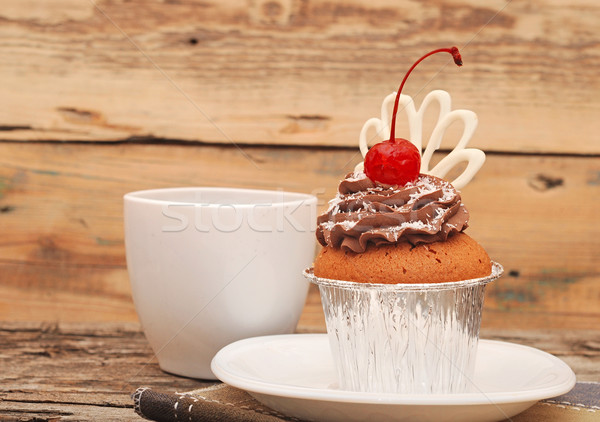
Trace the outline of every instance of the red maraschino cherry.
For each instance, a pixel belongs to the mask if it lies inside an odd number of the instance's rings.
[[[399,101],[400,96],[405,83],[412,70],[422,61],[426,58],[434,54],[442,52],[446,52],[451,54],[456,65],[462,66],[462,59],[457,47],[437,49],[428,53],[415,62],[406,74],[402,81],[396,96],[392,115],[390,135],[389,139],[379,143],[370,148],[364,159],[364,167],[365,173],[371,180],[382,183],[392,185],[404,185],[417,179],[420,172],[421,158],[421,153],[411,142],[405,139],[395,137],[395,124]]]

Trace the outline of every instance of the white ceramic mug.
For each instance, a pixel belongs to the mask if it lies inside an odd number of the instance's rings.
[[[221,347],[239,339],[262,335],[290,333],[294,331],[306,299],[308,284],[303,278],[301,270],[311,264],[315,252],[316,197],[312,195],[274,191],[221,188],[166,188],[128,193],[124,197],[125,238],[127,261],[134,303],[145,334],[164,371],[193,378],[214,379],[210,366],[211,359]]]

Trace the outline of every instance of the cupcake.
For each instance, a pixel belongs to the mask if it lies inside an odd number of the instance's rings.
[[[377,183],[368,178],[364,172],[350,173],[340,184],[337,196],[331,201],[328,211],[317,218],[317,240],[324,246],[314,262],[314,273],[317,277],[366,283],[383,283],[387,284],[408,283],[442,283],[484,277],[491,273],[491,261],[484,248],[462,231],[467,228],[469,214],[461,199],[460,193],[448,182],[436,177],[422,174],[414,181],[401,186]]]
[[[330,201],[328,210],[317,219],[317,239],[323,247],[305,276],[319,286],[331,349],[338,376],[339,388],[352,391],[419,394],[468,392],[473,388],[472,384],[485,285],[501,275],[502,267],[492,261],[482,246],[464,232],[468,225],[469,214],[455,185],[441,178],[439,168],[427,171],[431,139],[421,158],[420,142],[396,138],[394,132],[395,120],[402,87],[413,68],[426,57],[437,52],[450,52],[456,63],[462,64],[458,49],[454,48],[433,51],[419,59],[406,75],[395,98],[389,139],[368,149],[364,162],[342,180],[335,198]],[[446,172],[454,161],[469,161],[466,170],[453,182],[463,186],[483,164],[481,151],[464,149],[465,139],[461,139],[459,153],[447,157],[438,164]],[[435,91],[431,94],[441,103],[440,125],[449,125],[445,117],[465,119],[465,131],[469,126],[470,114],[449,111],[449,94]],[[415,111],[413,106],[411,130],[419,126],[414,120],[424,114]],[[379,127],[385,127],[386,117],[383,111]],[[410,97],[402,96],[404,104],[412,104]],[[365,143],[364,127],[361,136],[362,147]],[[444,131],[434,129],[432,137]],[[411,119],[411,108],[404,106]]]

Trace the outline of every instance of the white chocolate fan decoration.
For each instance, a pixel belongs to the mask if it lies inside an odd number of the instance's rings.
[[[461,162],[467,162],[467,166],[462,173],[451,182],[456,189],[460,189],[468,184],[482,166],[485,160],[485,153],[478,149],[466,147],[474,133],[478,123],[477,115],[469,110],[451,110],[451,98],[448,92],[441,90],[433,90],[424,99],[419,110],[416,110],[413,99],[407,95],[401,94],[399,100],[399,106],[405,110],[408,118],[410,136],[408,140],[414,144],[421,153],[421,165],[420,172],[442,178],[453,168]],[[369,150],[367,134],[373,128],[377,136],[384,140],[384,136],[389,136],[390,130],[390,109],[396,97],[396,93],[392,93],[384,99],[381,109],[381,119],[373,118],[366,121],[361,130],[359,138],[359,146],[363,159]],[[443,137],[447,129],[457,120],[462,121],[464,126],[462,135],[454,149],[431,169],[429,167],[433,153],[440,148]],[[434,100],[439,104],[439,117],[424,150],[422,142],[423,132],[423,119],[427,108]],[[363,171],[363,162],[356,166],[355,171]]]

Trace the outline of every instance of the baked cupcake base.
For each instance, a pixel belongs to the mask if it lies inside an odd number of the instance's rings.
[[[321,250],[314,263],[314,273],[317,277],[366,283],[382,283],[386,284],[409,283],[441,283],[485,277],[491,274],[492,270],[491,260],[483,247],[465,233],[458,233],[451,236],[445,241],[414,246],[407,242],[377,246],[369,245],[366,251],[359,254],[330,247],[325,247]]]

